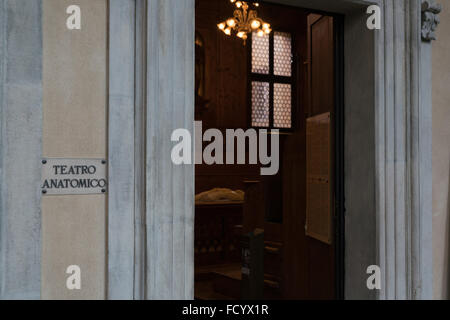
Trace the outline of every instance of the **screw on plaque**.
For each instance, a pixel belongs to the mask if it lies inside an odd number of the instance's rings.
[[[48,161],[44,159],[43,161],[42,159],[42,164],[46,164],[47,162]]]
[[[106,189],[102,189],[102,191],[101,189],[102,193],[106,193]]]
[[[42,193],[45,194],[47,193],[47,190],[42,190]]]
[[[106,160],[102,160],[102,164],[106,164]]]

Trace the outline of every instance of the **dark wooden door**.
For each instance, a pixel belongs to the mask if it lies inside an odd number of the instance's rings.
[[[333,227],[334,190],[330,187],[327,198],[312,196],[319,206],[330,208],[330,216],[326,220],[331,223],[325,227],[330,229],[326,242],[307,235],[305,228],[307,221],[307,156],[307,118],[328,114],[330,118],[328,132],[332,133],[327,140],[329,144],[324,148],[328,150],[329,159],[325,163],[329,173],[329,185],[333,186],[334,163],[333,159],[334,105],[334,23],[332,17],[310,14],[305,11],[286,7],[270,6],[265,4],[261,13],[275,28],[280,27],[291,32],[293,37],[295,88],[293,104],[293,130],[280,136],[280,170],[278,178],[262,179],[264,185],[275,183],[282,191],[281,198],[277,196],[268,188],[253,184],[247,190],[249,197],[255,200],[246,203],[249,212],[244,215],[252,218],[243,224],[249,231],[257,227],[265,230],[264,269],[266,283],[272,283],[275,289],[267,290],[270,294],[265,298],[302,299],[335,299],[335,255],[333,239]],[[280,222],[267,221],[266,212],[273,202],[282,201],[282,218]]]
[[[308,287],[308,297],[315,299],[335,299],[335,246],[333,233],[334,207],[334,123],[335,101],[334,30],[333,17],[311,14],[308,17],[308,104],[307,121],[312,129],[308,130],[307,149],[307,167],[307,196],[307,223],[314,224],[315,230],[307,230]],[[324,174],[318,176],[317,172]],[[316,147],[317,143],[323,144]]]

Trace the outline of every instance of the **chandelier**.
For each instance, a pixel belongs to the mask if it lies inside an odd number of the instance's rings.
[[[248,37],[248,33],[255,31],[258,36],[262,36],[271,32],[270,24],[258,18],[256,10],[249,9],[249,5],[247,2],[243,1],[230,0],[230,2],[235,4],[236,8],[232,17],[223,22],[222,22],[217,25],[219,29],[223,31],[226,35],[230,36],[234,30],[236,36],[244,40],[244,46]],[[255,7],[259,7],[259,3],[251,3]]]

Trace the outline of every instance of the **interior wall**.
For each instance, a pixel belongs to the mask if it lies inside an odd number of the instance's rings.
[[[437,31],[437,41],[433,42],[432,81],[433,111],[433,225],[434,299],[450,299],[450,208],[450,187],[449,189],[450,180],[450,93],[447,86],[450,82],[450,62],[448,53],[450,52],[450,3],[447,1],[438,1],[443,5],[443,9],[439,16],[441,21]]]
[[[226,19],[232,14],[232,7],[229,2],[218,0],[196,0],[196,21],[195,26],[197,35],[201,37],[204,44],[205,72],[203,97],[207,102],[202,106],[197,104],[195,108],[196,121],[202,121],[203,132],[210,128],[217,128],[222,130],[225,136],[225,129],[232,128],[241,128],[245,130],[248,126],[247,117],[247,51],[250,41],[244,46],[241,39],[227,36],[217,28],[217,23]],[[243,166],[235,165],[196,165],[196,183],[195,190],[196,194],[217,187],[229,188],[235,190],[244,188],[244,179],[256,179],[258,166],[252,165]]]
[[[196,0],[196,31],[203,38],[205,51],[205,72],[204,99],[208,100],[204,107],[196,106],[196,120],[202,120],[204,130],[210,128],[247,128],[247,114],[246,110],[247,102],[247,49],[250,42],[244,47],[242,40],[236,37],[230,37],[218,30],[217,25],[218,21],[223,21],[232,15],[232,7],[229,2],[218,0]]]
[[[225,0],[196,0],[196,17],[195,25],[196,31],[201,37],[204,43],[205,65],[205,82],[203,99],[208,102],[203,106],[196,105],[196,121],[202,121],[202,128],[203,132],[210,128],[217,128],[222,131],[225,137],[225,129],[240,128],[247,130],[250,120],[248,88],[248,54],[251,43],[249,39],[244,47],[242,39],[227,36],[217,28],[217,23],[230,17],[234,6]],[[244,189],[244,180],[260,180],[259,165],[203,165],[196,165],[196,185],[195,190],[196,194],[217,187],[222,187],[234,189]],[[279,25],[294,30],[298,25],[298,12],[293,11],[293,7],[282,7],[265,4],[259,8],[259,15],[268,21],[274,26]]]
[[[43,0],[43,158],[94,158],[101,159],[106,157],[107,74],[107,0],[80,0],[76,3],[81,7],[81,30],[68,30],[66,26],[66,8],[74,3],[70,0]],[[106,195],[69,195],[65,196],[42,196],[42,299],[105,299],[105,253],[106,234],[105,230],[106,210]],[[66,285],[66,268],[71,265],[78,265],[81,269],[81,290],[67,290]]]

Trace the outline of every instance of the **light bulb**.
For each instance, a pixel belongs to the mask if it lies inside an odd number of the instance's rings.
[[[236,23],[236,21],[232,18],[231,18],[226,21],[228,22],[226,22],[229,27],[234,27]]]
[[[258,30],[257,35],[260,37],[262,37],[264,34],[263,30]]]
[[[243,31],[241,31],[237,33],[237,35],[239,38],[243,38],[245,34]]]
[[[263,24],[263,29],[269,29],[270,28],[270,24],[266,23]]]
[[[230,0],[231,3],[233,3],[237,0]]]
[[[257,20],[253,20],[251,23],[251,27],[254,29],[258,29],[260,27],[261,23]]]
[[[224,30],[225,26],[225,23],[221,22],[223,23],[221,23],[217,25],[220,30]]]
[[[242,2],[241,1],[237,1],[236,3],[236,7],[239,8],[242,6]]]
[[[224,31],[225,34],[227,35],[231,35],[231,29],[230,28],[226,28]]]
[[[255,7],[259,7],[259,3],[253,3]]]
[[[265,30],[264,28],[264,32],[267,34],[270,34],[272,30],[270,28],[266,28]]]

